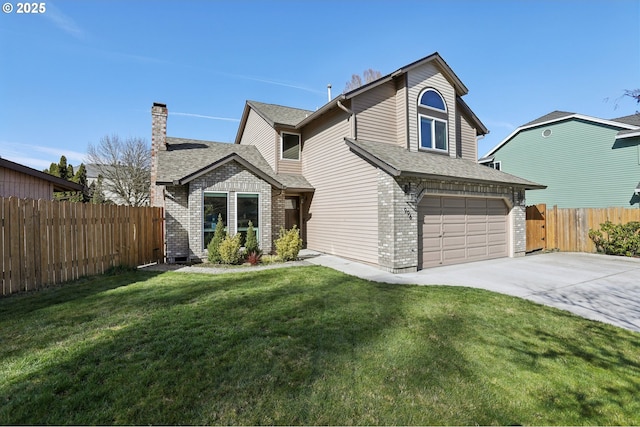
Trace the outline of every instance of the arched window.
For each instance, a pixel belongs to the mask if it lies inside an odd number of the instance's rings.
[[[444,151],[448,151],[448,135],[447,128],[448,120],[446,104],[442,96],[436,90],[428,88],[422,91],[418,99],[419,143],[419,148],[424,149]]]
[[[441,111],[446,112],[446,106],[443,99],[439,93],[432,89],[427,89],[421,95],[419,104],[424,107],[431,108]]]

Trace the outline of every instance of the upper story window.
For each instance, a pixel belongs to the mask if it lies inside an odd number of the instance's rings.
[[[420,95],[418,99],[419,142],[421,149],[429,149],[441,151],[448,151],[448,118],[446,105],[442,96],[435,89],[426,89]]]
[[[281,134],[281,159],[292,160],[300,160],[300,155],[301,139],[300,134],[296,134],[283,132]]]
[[[501,161],[494,161],[487,164],[489,167],[497,170],[501,170]]]

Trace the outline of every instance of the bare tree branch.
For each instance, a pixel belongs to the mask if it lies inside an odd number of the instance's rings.
[[[351,80],[347,82],[343,93],[345,93],[355,89],[363,85],[363,84],[367,84],[371,82],[376,80],[382,76],[381,72],[370,68],[363,72],[363,79],[357,74],[353,74]],[[364,83],[362,82],[364,77]]]
[[[140,206],[148,204],[150,191],[150,152],[146,139],[135,137],[123,140],[117,135],[108,135],[103,137],[97,145],[90,144],[88,150],[88,159],[90,163],[94,164],[99,173],[104,178],[103,185],[107,191],[114,194],[119,198],[114,202],[134,206]]]

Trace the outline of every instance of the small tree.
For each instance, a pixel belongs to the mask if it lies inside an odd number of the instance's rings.
[[[219,214],[218,219],[214,233],[213,237],[207,246],[208,254],[208,258],[209,262],[214,263],[219,263],[222,261],[220,255],[220,246],[227,236],[221,214]]]
[[[260,251],[255,230],[251,221],[249,221],[247,230],[246,235],[246,239],[245,246],[246,254],[248,255],[252,253],[259,253]]]
[[[276,247],[276,253],[281,260],[286,261],[296,260],[302,247],[302,240],[299,233],[300,230],[294,225],[292,229],[286,231],[282,226],[279,235],[280,237],[274,242]]]

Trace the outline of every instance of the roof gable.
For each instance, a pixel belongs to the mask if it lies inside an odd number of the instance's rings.
[[[81,185],[49,174],[5,159],[0,158],[0,167],[2,167],[21,173],[52,183],[54,191],[81,191],[85,188]]]
[[[628,123],[631,119],[626,122],[617,120],[608,120],[580,114],[555,110],[550,113],[540,117],[517,128],[502,141],[485,154],[484,158],[488,158],[496,152],[522,131],[538,127],[545,126],[567,120],[580,120],[595,124],[616,127],[621,130],[616,138],[628,138],[636,135],[639,126]],[[632,132],[625,132],[625,130],[632,130]],[[627,116],[622,118],[624,119],[631,117]]]
[[[273,128],[280,127],[295,129],[296,125],[313,113],[312,111],[273,104],[264,103],[255,101],[247,100],[245,105],[235,141],[235,145],[240,143],[251,109],[255,112]]]
[[[468,89],[443,59],[438,52],[432,54],[402,67],[397,70],[378,79],[336,97],[297,124],[295,128],[301,128],[332,109],[339,108],[338,103],[352,98],[390,81],[401,77],[411,70],[428,63],[433,63],[439,68],[443,75],[451,84],[454,87],[457,97],[463,96],[468,93]],[[483,125],[478,127],[487,129]]]
[[[275,174],[274,172],[255,146],[167,137],[167,150],[158,151],[158,169],[156,182],[161,185],[183,185],[232,161],[236,161],[255,175],[277,188],[296,188],[310,190],[314,188],[302,177],[292,177],[288,175]]]

